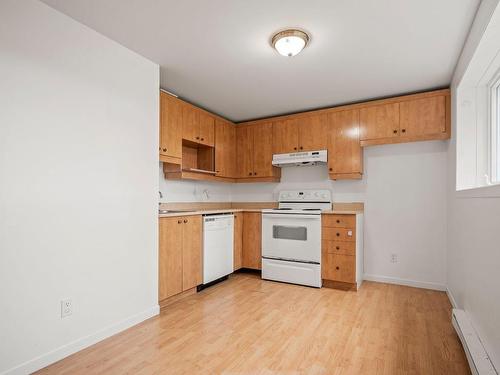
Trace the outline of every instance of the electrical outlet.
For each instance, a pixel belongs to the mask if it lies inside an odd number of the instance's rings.
[[[391,254],[391,263],[396,263],[398,262],[398,258],[397,254]]]
[[[65,300],[61,300],[61,318],[68,317],[66,316],[72,315],[73,308],[72,301],[71,299],[67,299]]]

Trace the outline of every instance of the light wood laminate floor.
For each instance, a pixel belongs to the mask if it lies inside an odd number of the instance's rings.
[[[450,322],[451,307],[446,293],[379,283],[365,282],[358,292],[310,288],[261,280],[257,275],[240,273],[223,282],[194,295],[188,296],[163,310],[160,315],[41,370],[40,374],[261,374],[269,375],[326,374],[455,374],[469,374],[464,353]]]

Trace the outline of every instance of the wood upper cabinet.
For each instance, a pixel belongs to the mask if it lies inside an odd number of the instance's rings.
[[[164,92],[160,92],[160,155],[165,157],[178,158],[182,158],[182,125],[183,121],[182,102],[176,98]]]
[[[249,126],[236,126],[237,151],[238,159],[237,172],[236,176],[239,178],[250,178],[253,174],[253,161],[254,157],[253,152],[253,129]]]
[[[159,299],[160,301],[183,291],[183,278],[182,274],[183,264],[182,244],[183,240],[183,229],[177,218],[161,218],[159,221]]]
[[[246,179],[265,178],[272,178],[279,177],[279,170],[272,166],[272,158],[273,152],[272,148],[273,128],[271,121],[247,126],[237,126],[236,130],[238,163],[237,168],[237,177]]]
[[[400,128],[401,136],[419,136],[423,135],[444,133],[446,130],[446,96],[435,96],[432,97],[406,101],[400,103]]]
[[[328,123],[328,166],[331,179],[352,179],[361,178],[363,171],[363,152],[360,144],[359,133],[359,110],[350,110],[346,111],[342,111],[329,114]]]
[[[400,107],[399,103],[393,103],[389,104],[385,104],[377,105],[360,109],[360,140],[370,140],[397,137],[399,136],[399,125]]]
[[[202,283],[202,219],[200,215],[193,216],[159,218],[159,301],[193,288]]]
[[[242,267],[253,269],[261,269],[261,258],[262,254],[261,249],[261,244],[262,240],[261,235],[261,231],[262,221],[260,212],[245,212],[243,215],[243,238],[242,245],[243,243],[242,256]]]
[[[273,122],[272,126],[273,130],[273,153],[276,154],[290,153],[298,151],[299,147],[299,129],[298,125],[299,123],[298,119],[288,119],[285,120]]]
[[[244,215],[242,212],[234,213],[234,232],[233,241],[234,239],[233,246],[233,270],[237,270],[242,268],[242,258],[243,236],[243,225]]]
[[[310,115],[302,120],[299,127],[299,151],[312,151],[323,150],[327,148],[327,139],[326,135],[328,119],[328,114],[320,114],[318,115]]]
[[[203,144],[209,146],[214,146],[215,137],[214,136],[214,131],[215,121],[214,117],[203,111],[188,103],[183,103],[182,114],[183,112],[182,133],[182,138],[195,143]]]
[[[202,220],[201,216],[187,216],[182,218],[183,239],[182,244],[182,283],[183,291],[188,290],[202,284]]]
[[[273,133],[272,130],[272,123],[261,123],[252,127],[253,135],[253,160],[253,177],[273,177],[272,155],[273,157],[272,144]]]
[[[231,123],[217,119],[215,125],[215,166],[216,176],[230,178],[234,178],[236,175],[236,126]]]
[[[318,115],[302,116],[273,122],[273,154],[290,153],[304,151],[313,151],[325,149],[327,145],[326,136],[327,114],[320,114]]]
[[[214,132],[215,124],[215,118],[203,111],[200,111],[199,116],[199,134],[200,138],[199,143],[209,146],[214,146],[215,140],[215,130]]]

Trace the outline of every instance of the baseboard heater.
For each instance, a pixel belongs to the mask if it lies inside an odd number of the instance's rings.
[[[452,323],[461,341],[473,375],[498,375],[483,346],[479,337],[473,327],[467,313],[463,310],[457,309],[452,309]]]

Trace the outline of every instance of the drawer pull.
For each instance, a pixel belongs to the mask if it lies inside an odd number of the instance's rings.
[[[182,222],[182,220],[178,220],[178,224],[181,224]]]
[[[189,221],[186,219],[182,222],[187,223]]]
[[[337,232],[336,235],[338,238],[340,235],[340,233]]]
[[[340,223],[340,220],[338,219],[337,218],[336,223]]]
[[[340,250],[340,247],[338,246],[336,246],[336,250]]]
[[[393,130],[393,133],[396,134],[397,134],[397,130]]]
[[[339,270],[339,266],[336,266],[336,270]]]

